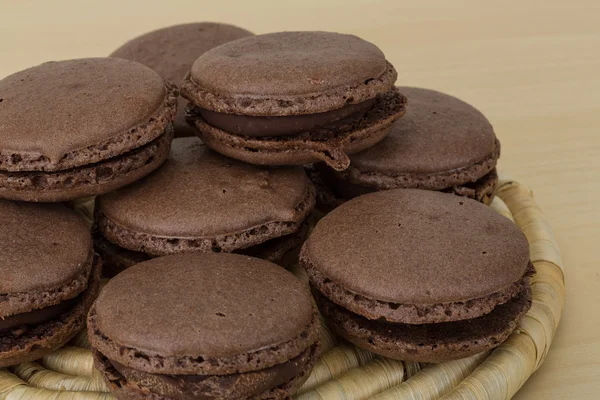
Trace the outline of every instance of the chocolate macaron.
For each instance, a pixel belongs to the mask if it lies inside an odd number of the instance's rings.
[[[179,85],[197,58],[206,51],[225,43],[252,35],[249,31],[232,25],[207,22],[199,22],[171,26],[152,31],[141,35],[130,40],[113,52],[110,56],[136,61],[151,68],[161,75],[164,79],[175,84]],[[195,131],[186,123],[184,115],[187,102],[180,97],[177,114],[174,124],[176,137],[193,136]]]
[[[111,58],[90,58],[46,63],[11,75],[0,81],[0,197],[15,200],[46,202],[64,201],[102,194],[134,182],[159,166],[168,155],[173,133],[172,124],[177,104],[177,90],[149,68],[134,62]]]
[[[319,190],[319,207],[331,208],[359,195],[375,191],[397,188],[415,188],[447,192],[466,197],[488,204],[492,201],[497,181],[496,165],[500,154],[500,144],[496,137],[492,126],[484,115],[472,106],[450,95],[427,89],[400,86],[400,91],[408,97],[409,106],[405,116],[393,124],[389,134],[378,144],[362,152],[352,155],[350,167],[343,171],[333,171],[324,164],[316,165],[311,173]]]
[[[66,206],[59,204],[42,204],[20,203],[0,199],[0,241],[1,245],[0,256],[0,368],[35,360],[63,346],[84,327],[87,313],[97,293],[100,277],[100,262],[94,255],[91,236],[85,223]]]
[[[181,88],[183,96],[189,100],[188,121],[196,127],[202,140],[210,147],[228,156],[254,164],[295,165],[319,161],[324,161],[337,170],[348,168],[349,160],[347,154],[355,153],[374,145],[386,135],[392,122],[402,116],[405,110],[405,97],[393,86],[398,73],[376,46],[355,36],[324,32],[282,32],[248,37],[222,45],[205,53],[195,61]]]
[[[197,399],[287,399],[307,377],[315,361],[318,348],[319,322],[310,294],[306,287],[289,272],[264,260],[234,254],[190,253],[161,257],[138,264],[117,276],[107,284],[90,311],[88,319],[88,331],[98,369],[103,373],[111,390],[120,399],[186,400]]]
[[[358,346],[390,358],[423,362],[438,362],[466,357],[496,347],[506,339],[532,304],[530,277],[534,272],[530,259],[527,239],[515,224],[490,208],[473,200],[439,192],[410,189],[396,189],[368,194],[348,201],[320,220],[301,251],[301,263],[307,271],[317,304],[334,331]]]
[[[96,231],[95,235],[96,247],[106,261],[106,269],[114,273],[151,257],[190,251],[241,252],[278,263],[287,251],[300,246],[307,233],[307,218],[315,205],[315,189],[302,167],[284,167],[274,169],[247,164],[221,155],[209,149],[196,137],[174,139],[170,157],[158,170],[134,184],[97,198],[95,214]]]

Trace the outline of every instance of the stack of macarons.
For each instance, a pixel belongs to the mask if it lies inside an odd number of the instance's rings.
[[[428,89],[395,86],[397,71],[377,46],[355,36],[324,32],[287,32],[255,35],[244,29],[225,24],[197,23],[162,28],[130,40],[107,57],[45,63],[0,80],[0,219],[4,246],[0,255],[0,368],[36,359],[68,342],[83,327],[86,315],[96,365],[118,399],[288,399],[307,378],[319,352],[318,308],[334,332],[356,345],[388,358],[428,362],[451,360],[494,348],[507,338],[531,304],[530,264],[527,240],[514,224],[487,207],[494,195],[500,146],[490,123],[478,110],[457,98]],[[92,197],[96,198],[92,230],[62,202]],[[301,248],[300,263],[307,270],[311,291],[284,268],[290,255]],[[314,208],[327,212],[309,236]],[[97,299],[101,267],[111,279]]]

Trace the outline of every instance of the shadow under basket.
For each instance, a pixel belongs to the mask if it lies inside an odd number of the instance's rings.
[[[501,179],[491,207],[514,222],[523,230],[530,244],[531,259],[538,272],[532,279],[533,305],[509,339],[493,351],[479,354],[465,359],[437,364],[427,364],[386,359],[342,341],[334,336],[322,322],[322,330],[324,349],[309,378],[294,397],[299,400],[337,400],[458,399],[510,399],[543,362],[548,352],[561,317],[565,294],[565,284],[560,251],[549,225],[528,188],[512,180]],[[95,370],[85,330],[65,347],[37,361],[0,370],[0,400],[34,399],[39,400],[114,400],[99,372]],[[93,198],[72,203],[73,207],[91,224]],[[306,279],[303,270],[296,266],[291,269],[300,279]]]

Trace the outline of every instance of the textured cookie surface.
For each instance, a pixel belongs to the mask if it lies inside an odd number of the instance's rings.
[[[92,245],[91,236],[84,222],[68,208],[62,205],[20,203],[0,200],[0,239],[2,246],[0,253],[0,295],[4,301],[0,302],[0,317],[21,313],[52,305],[69,298],[83,290],[86,286],[91,267],[91,257]]]
[[[356,104],[390,90],[397,76],[396,72],[376,46],[355,36],[324,32],[282,32],[244,38],[208,51],[196,60],[182,88],[182,93],[197,106],[211,110],[233,114],[274,116],[279,115],[310,114],[340,108],[347,104]]]
[[[176,92],[166,86],[161,77],[149,68],[134,62],[113,58],[91,58],[46,63],[8,76],[0,81],[0,158],[2,169],[10,171],[55,171],[98,162],[121,154],[143,145],[161,136],[174,117],[176,106]]]
[[[176,251],[182,246],[205,248],[201,239],[207,239],[208,248],[217,247],[229,251],[261,243],[267,240],[296,232],[314,205],[315,193],[310,181],[301,167],[272,169],[257,167],[224,157],[210,150],[198,138],[183,138],[174,140],[170,158],[157,171],[132,185],[97,198],[97,222],[102,233],[114,243],[126,248],[158,255]],[[161,238],[182,239],[177,242],[166,243]]]
[[[164,374],[218,374],[237,373],[271,367],[295,357],[315,342],[317,335],[317,323],[311,299],[306,287],[289,272],[266,261],[245,256],[221,253],[189,253],[158,258],[138,264],[115,277],[107,284],[90,313],[88,327],[92,346],[111,360],[145,372]]]
[[[151,68],[166,80],[180,86],[184,77],[198,57],[208,50],[228,42],[252,35],[249,31],[232,25],[206,22],[199,22],[172,26],[149,32],[132,39],[113,52],[110,56],[136,61]],[[192,130],[186,122],[184,117],[185,101],[180,98],[175,125],[177,135],[192,136]]]
[[[391,303],[421,305],[467,301],[505,289],[522,278],[529,267],[529,248],[525,236],[511,221],[482,204],[472,200],[437,192],[407,189],[396,189],[364,195],[347,202],[330,213],[319,222],[303,248],[303,257],[328,279],[350,291],[368,298]]]

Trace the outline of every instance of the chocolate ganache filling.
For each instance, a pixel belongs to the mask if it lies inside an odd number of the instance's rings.
[[[110,364],[129,381],[134,381],[153,392],[163,396],[170,396],[186,400],[199,399],[205,399],[236,398],[254,396],[286,383],[301,373],[310,361],[313,349],[309,348],[293,359],[266,369],[230,375],[168,375],[152,374],[133,369],[110,359]]]
[[[332,126],[360,119],[371,108],[375,105],[378,99],[374,98],[357,104],[350,104],[338,109],[321,113],[301,115],[283,116],[257,116],[239,115],[222,113],[200,108],[195,109],[207,123],[224,131],[243,136],[262,137],[294,135],[311,129]]]
[[[14,330],[23,330],[28,326],[41,324],[55,318],[71,309],[76,305],[78,298],[67,300],[55,305],[35,310],[29,312],[12,315],[4,318],[0,318],[0,335]]]

